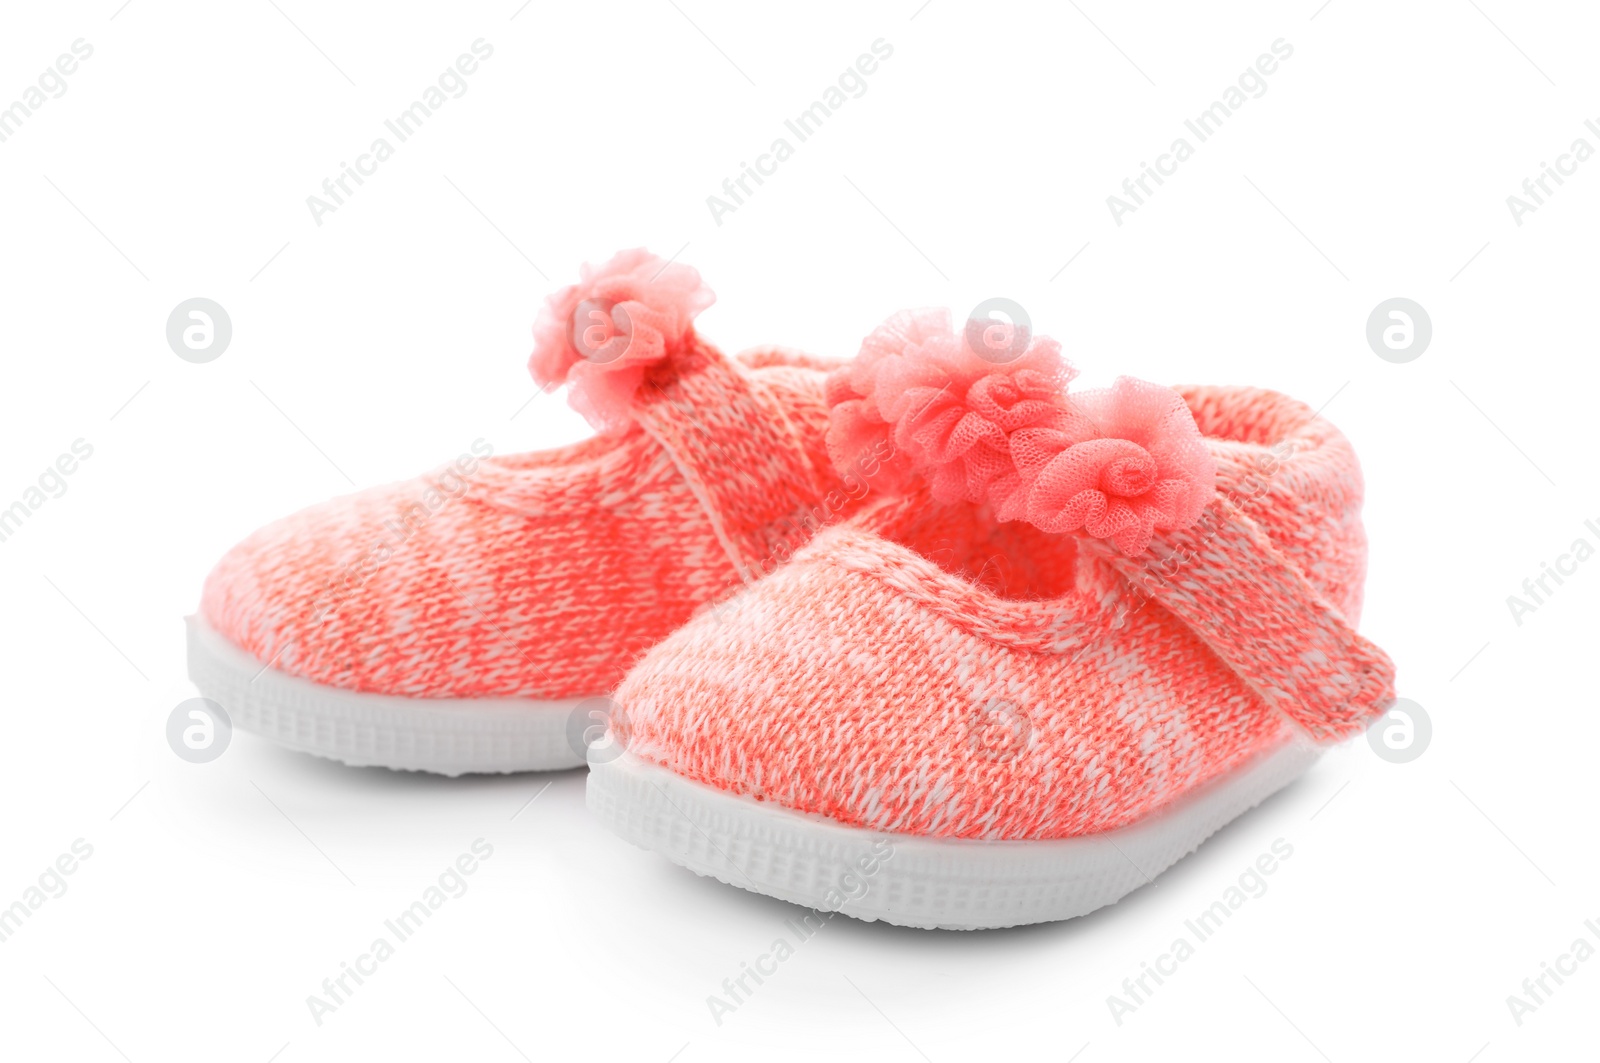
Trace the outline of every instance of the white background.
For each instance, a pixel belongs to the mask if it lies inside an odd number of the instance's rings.
[[[6,6],[0,31],[0,104],[15,98],[80,37],[95,53],[0,149],[0,302],[4,332],[0,506],[11,504],[79,437],[95,452],[0,550],[6,733],[0,748],[0,904],[10,904],[79,837],[94,853],[0,950],[0,1053],[10,1058],[169,1060],[886,1058],[1507,1060],[1592,1057],[1600,962],[1589,961],[1518,1027],[1505,1000],[1600,918],[1600,865],[1593,848],[1598,559],[1516,625],[1505,600],[1600,517],[1594,470],[1596,160],[1517,226],[1505,200],[1600,117],[1595,13],[1581,5],[1349,0],[1287,4],[803,4],[474,2],[449,5],[102,0]],[[432,468],[483,436],[501,453],[573,440],[587,431],[556,395],[537,397],[524,369],[537,303],[587,260],[639,243],[697,266],[720,297],[700,328],[727,349],[778,341],[841,357],[896,308],[1015,298],[1096,383],[1116,375],[1274,387],[1320,407],[1352,437],[1366,466],[1372,557],[1363,630],[1397,659],[1402,690],[1433,717],[1433,744],[1413,764],[1390,765],[1358,741],[1118,905],[1072,923],[958,936],[834,920],[719,1027],[705,999],[772,944],[796,909],[691,876],[600,831],[583,810],[583,773],[456,780],[354,769],[276,750],[242,734],[216,763],[191,766],[168,749],[162,728],[187,685],[181,625],[213,560],[258,524],[325,497]],[[454,900],[319,1027],[305,1001],[479,837],[495,852]],[[894,55],[743,207],[716,224],[705,201],[880,37]],[[1280,837],[1295,854],[1195,957],[1119,1026],[1105,1003]],[[481,36],[495,54],[344,206],[315,224],[305,202]],[[1114,224],[1105,202],[1280,37],[1295,54],[1141,209]],[[165,343],[168,312],[195,295],[227,307],[235,338],[216,362],[186,364]],[[1371,308],[1400,295],[1431,313],[1433,344],[1408,365],[1380,361],[1363,338]]]

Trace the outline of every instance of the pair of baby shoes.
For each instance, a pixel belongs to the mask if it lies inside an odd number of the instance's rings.
[[[626,251],[551,298],[536,327],[532,374],[541,385],[561,384],[600,434],[569,449],[502,457],[470,454],[434,474],[318,505],[254,533],[219,562],[189,623],[190,677],[244,730],[345,762],[458,774],[590,766],[587,804],[617,834],[705,875],[818,910],[921,927],[983,928],[1068,918],[1118,900],[1305,770],[1325,747],[1361,732],[1393,702],[1393,664],[1355,631],[1366,565],[1359,466],[1345,437],[1300,402],[1246,386],[1169,388],[1122,377],[1109,389],[1068,392],[1073,371],[1054,342],[1019,327],[970,322],[958,332],[943,311],[902,312],[885,321],[843,365],[777,347],[726,357],[697,335],[692,319],[713,300],[694,269]]]

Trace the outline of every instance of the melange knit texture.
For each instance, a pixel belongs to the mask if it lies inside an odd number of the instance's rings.
[[[264,527],[226,554],[206,581],[200,609],[206,623],[267,666],[333,687],[423,698],[519,697],[553,699],[600,695],[612,688],[639,654],[709,603],[775,567],[824,524],[858,509],[865,487],[836,473],[825,449],[824,374],[833,364],[774,347],[727,359],[695,334],[688,321],[710,299],[692,270],[628,252],[555,297],[541,320],[536,376],[569,372],[575,399],[604,434],[561,450],[489,458],[473,453],[428,476],[335,499]],[[589,360],[550,345],[587,332]],[[613,333],[585,324],[590,314],[624,323]],[[571,318],[552,327],[552,312]]]
[[[914,483],[817,536],[791,563],[716,610],[700,615],[649,652],[618,689],[617,736],[631,752],[693,780],[859,828],[949,838],[1024,840],[1069,837],[1127,825],[1302,732],[1330,741],[1358,731],[1392,700],[1393,665],[1355,632],[1367,551],[1359,514],[1363,486],[1355,457],[1343,435],[1301,403],[1256,388],[1178,388],[1214,466],[1214,495],[1192,525],[1155,534],[1147,550],[1133,555],[1087,530],[1052,533],[1024,519],[1000,521],[991,505],[939,500]]]

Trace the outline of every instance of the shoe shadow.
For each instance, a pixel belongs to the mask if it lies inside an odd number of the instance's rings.
[[[1218,829],[1192,853],[1115,902],[1084,915],[1065,920],[978,931],[931,930],[852,918],[845,908],[841,918],[827,918],[830,934],[868,942],[892,942],[897,950],[919,950],[946,956],[952,951],[969,957],[1043,943],[1071,942],[1106,927],[1127,923],[1140,929],[1169,893],[1211,898],[1237,875],[1236,856],[1223,840],[1253,833],[1275,820],[1296,793],[1312,784],[1304,775]],[[548,789],[575,793],[580,806],[587,767],[544,772],[452,776],[348,764],[262,742],[256,743],[255,756],[270,763],[278,777],[303,782],[307,787],[395,795],[421,793],[450,794],[507,792],[530,801]],[[685,905],[719,912],[721,917],[760,923],[798,921],[812,910],[800,905],[729,885],[717,879],[661,862],[659,885],[682,895]],[[594,825],[610,842],[625,844]]]

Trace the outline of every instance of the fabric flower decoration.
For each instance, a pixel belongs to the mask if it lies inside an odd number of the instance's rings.
[[[1174,390],[1123,376],[1110,388],[1069,396],[1066,387],[1075,374],[1053,340],[1020,332],[975,350],[967,337],[954,334],[945,310],[898,313],[868,336],[856,360],[831,374],[826,392],[832,415],[827,440],[830,456],[843,475],[875,465],[871,478],[885,490],[899,491],[916,475],[924,477],[935,500],[990,505],[997,520],[1026,520],[1049,532],[1081,531],[1111,542],[1126,556],[1144,552],[1156,531],[1180,530],[1193,524],[1215,493],[1215,464],[1186,404]],[[994,361],[994,350],[1006,350],[1008,361]]]
[[[862,466],[875,449],[879,471],[872,477],[890,489],[902,488],[913,471],[925,474],[938,500],[983,502],[999,480],[1014,489],[1017,473],[1009,456],[1008,435],[1026,426],[1047,425],[1069,430],[1077,419],[1056,400],[1075,373],[1052,340],[1024,335],[1008,348],[1023,353],[1005,362],[990,361],[952,331],[947,310],[902,311],[866,337],[857,359],[830,375],[826,398],[832,409],[827,441],[830,456],[842,473]],[[892,447],[892,455],[882,454],[884,440]]]
[[[1111,541],[1125,556],[1143,553],[1156,531],[1180,530],[1193,525],[1215,493],[1215,463],[1185,401],[1173,389],[1128,377],[1119,377],[1111,388],[1078,393],[1068,401],[1097,427],[1097,437],[1078,441],[1050,429],[1022,430],[1011,437],[1011,448],[1022,486],[997,508],[998,519],[1026,519],[1046,531],[1061,532],[1082,529],[1090,535]]]
[[[600,267],[583,266],[580,281],[549,296],[534,325],[534,349],[528,368],[541,388],[569,384],[569,401],[599,432],[623,431],[631,421],[631,405],[648,369],[689,345],[694,318],[716,300],[692,266],[669,263],[641,248],[620,252]]]

